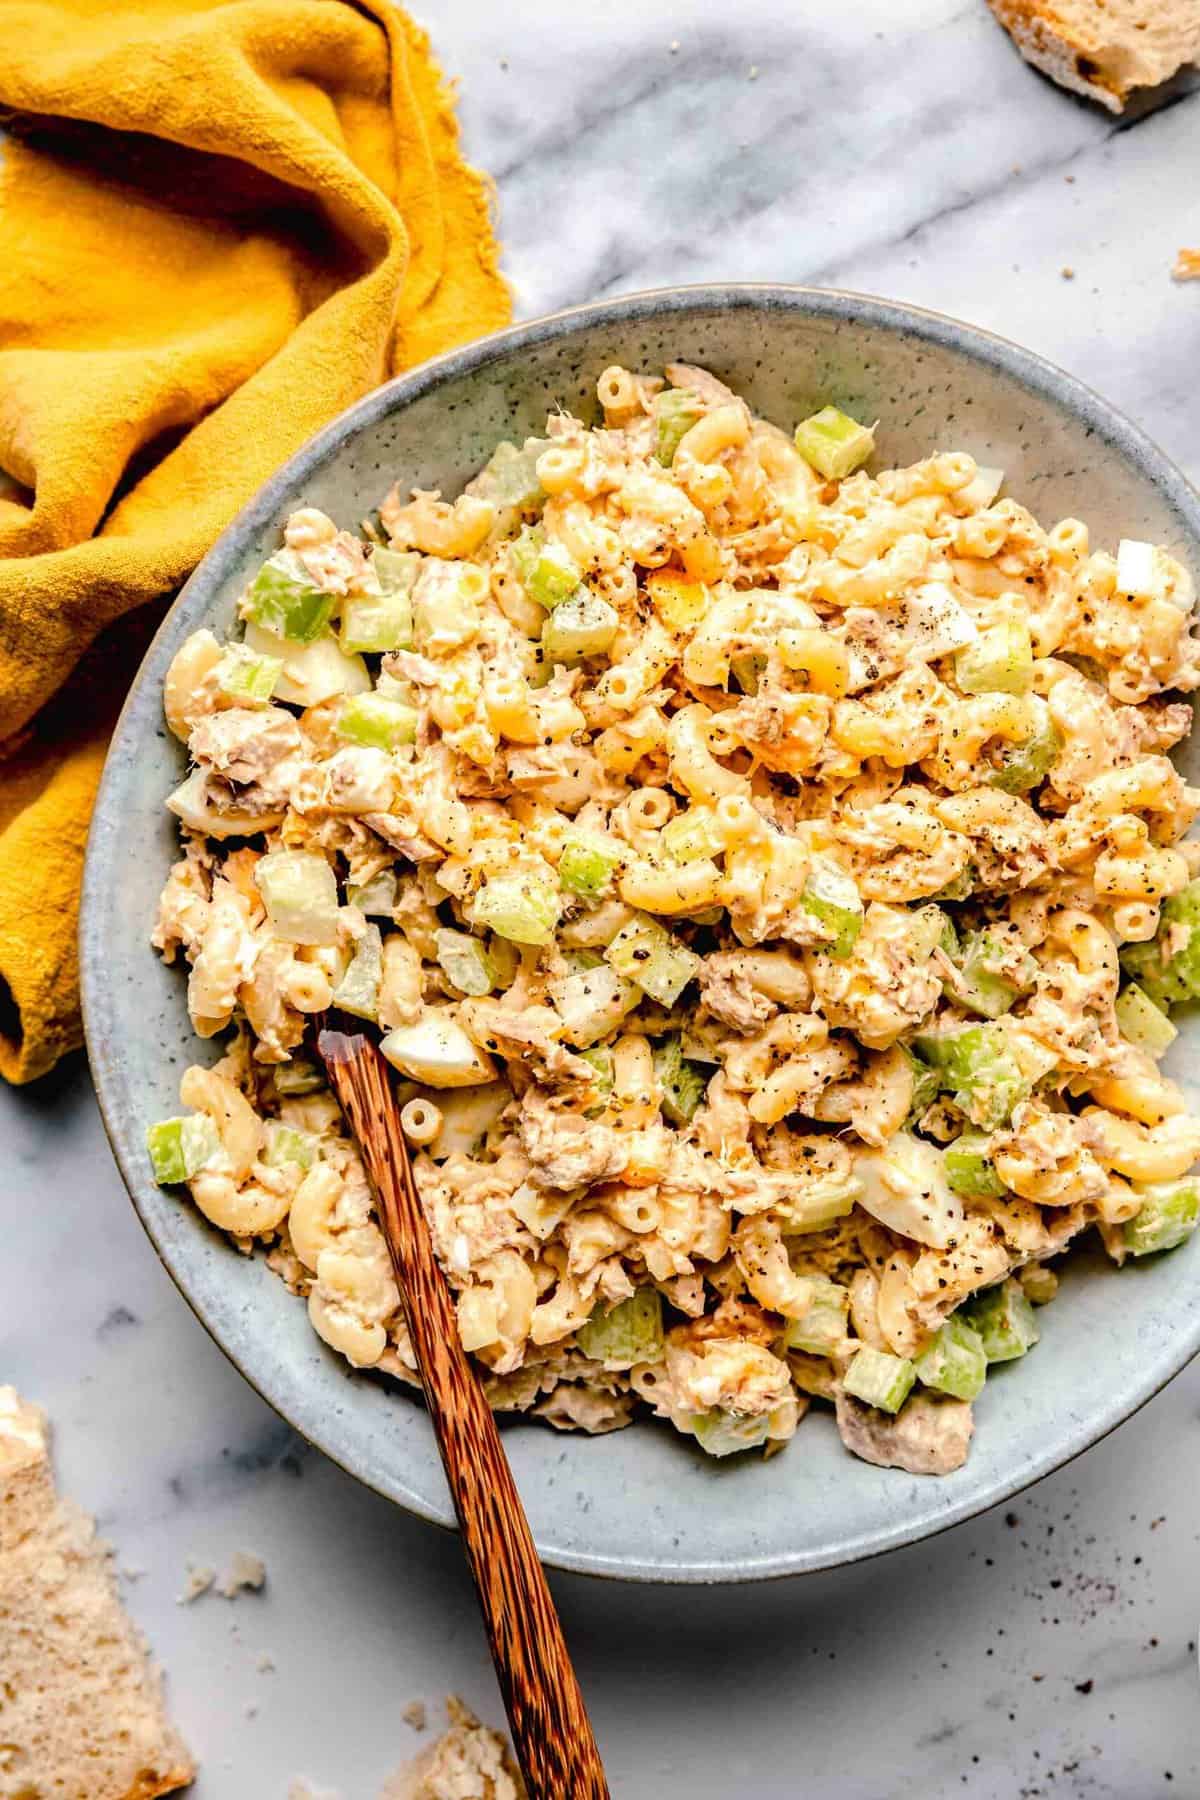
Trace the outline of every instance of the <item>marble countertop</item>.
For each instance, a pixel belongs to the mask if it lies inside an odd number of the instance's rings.
[[[552,31],[535,0],[443,0],[428,19],[448,73],[459,77],[466,148],[497,179],[506,259],[521,316],[655,283],[731,278],[818,282],[919,302],[1005,334],[1060,362],[1128,411],[1194,476],[1200,476],[1200,419],[1195,406],[1200,290],[1168,279],[1177,247],[1200,242],[1200,93],[1184,85],[1134,121],[1115,119],[1054,89],[1021,63],[979,0],[860,0],[845,8],[750,0],[723,11],[686,0],[556,10]],[[1200,1795],[1198,1365],[1091,1453],[1004,1509],[872,1565],[743,1591],[636,1589],[558,1576],[553,1583],[620,1799],[934,1800],[1135,1799]],[[170,1284],[132,1213],[103,1138],[84,1065],[75,1058],[34,1090],[0,1092],[3,1252],[0,1262],[0,1372],[52,1414],[62,1486],[95,1513],[118,1548],[129,1602],[169,1672],[172,1708],[202,1764],[196,1800],[284,1800],[293,1777],[362,1800],[423,1741],[398,1716],[407,1701],[458,1691],[495,1721],[500,1707],[456,1541],[392,1509],[293,1437],[224,1360]],[[265,1592],[178,1605],[188,1561],[224,1567],[237,1549],[266,1558]]]

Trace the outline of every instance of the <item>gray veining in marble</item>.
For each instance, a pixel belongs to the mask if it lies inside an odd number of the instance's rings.
[[[426,14],[449,74],[460,77],[466,147],[498,177],[507,263],[521,315],[654,283],[730,278],[820,281],[929,305],[1018,339],[1100,388],[1195,476],[1200,475],[1200,421],[1195,406],[1200,290],[1168,280],[1177,247],[1200,242],[1200,95],[1186,89],[1130,125],[1058,92],[1024,67],[978,0],[859,0],[847,7],[745,0],[721,18],[697,0],[606,0],[592,9],[445,0]],[[1164,1799],[1200,1796],[1200,1706],[1198,1702],[1200,1369],[1194,1366],[1113,1437],[1014,1505],[872,1566],[748,1591],[674,1593],[554,1579],[619,1800],[907,1800]],[[178,1297],[139,1229],[108,1154],[79,1060],[33,1091],[0,1092],[0,1369],[53,1414],[62,1484],[96,1512],[129,1568],[128,1599],[170,1672],[173,1707],[203,1763],[197,1800],[283,1800],[293,1776],[371,1800],[386,1772],[421,1743],[398,1716],[407,1700],[457,1689],[494,1717],[499,1707],[455,1541],[378,1501],[289,1435],[222,1358]],[[265,1593],[176,1605],[188,1559],[224,1567],[237,1548],[260,1552],[269,1566]]]

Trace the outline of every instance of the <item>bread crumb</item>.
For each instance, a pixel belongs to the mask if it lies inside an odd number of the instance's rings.
[[[1200,279],[1200,249],[1192,248],[1180,248],[1177,253],[1176,260],[1172,270],[1172,277],[1177,283]]]
[[[119,1568],[119,1573],[122,1578],[128,1581],[133,1582],[141,1579],[147,1572],[144,1566],[129,1564],[122,1564]]]
[[[87,1796],[87,1800],[154,1800],[189,1784],[196,1773],[192,1758],[166,1717],[159,1675],[149,1660],[145,1642],[122,1607],[111,1548],[97,1537],[94,1520],[56,1493],[45,1420],[39,1410],[21,1401],[13,1387],[0,1387],[0,1669],[3,1673],[3,1714],[0,1789],[4,1794]]]
[[[506,1738],[501,1733],[483,1725],[459,1697],[449,1696],[445,1702],[449,1725],[440,1738],[411,1763],[398,1770],[383,1785],[378,1800],[473,1800],[477,1796],[493,1800],[527,1800],[526,1790]]]
[[[751,65],[748,71],[748,79],[752,81],[757,80],[759,73],[759,69],[757,65]]]
[[[1074,267],[1069,265],[1064,265],[1060,271],[1061,277],[1066,280],[1074,280],[1076,272]]]
[[[428,1721],[426,1703],[422,1700],[414,1700],[403,1709],[401,1717],[415,1732],[424,1732],[427,1728]]]
[[[306,1779],[297,1777],[290,1781],[287,1794],[287,1800],[342,1800],[337,1790],[312,1786]]]
[[[261,1591],[266,1580],[266,1566],[262,1559],[250,1553],[238,1551],[233,1554],[229,1567],[216,1584],[216,1591],[225,1599],[233,1599],[243,1590]]]
[[[672,40],[669,46],[669,52],[673,55],[678,53],[680,48],[679,40]]]
[[[211,1566],[188,1563],[184,1590],[177,1596],[177,1604],[190,1604],[212,1588],[216,1578],[216,1571]]]
[[[275,1672],[276,1665],[270,1653],[264,1652],[259,1655],[256,1664],[257,1671],[261,1673]]]

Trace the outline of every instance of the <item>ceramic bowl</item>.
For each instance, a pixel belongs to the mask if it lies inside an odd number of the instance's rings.
[[[878,451],[884,467],[953,446],[1006,471],[1008,489],[1045,522],[1078,515],[1105,546],[1121,535],[1155,540],[1200,569],[1200,497],[1142,433],[1076,380],[1012,344],[943,317],[853,294],[760,285],[670,290],[620,298],[513,328],[434,361],[370,394],[295,455],[236,519],[186,585],[155,638],[117,726],[97,804],[88,853],[82,926],[85,1015],[94,1077],[112,1145],[141,1220],[178,1286],[231,1360],[292,1426],[365,1483],[431,1521],[452,1522],[430,1424],[419,1402],[381,1378],[357,1376],[312,1333],[304,1308],[258,1258],[244,1258],[176,1194],[153,1185],[144,1148],[145,1125],[176,1110],[181,1069],[216,1052],[191,1034],[181,971],[164,967],[148,945],[158,892],[177,845],[163,799],[181,777],[185,755],[162,723],[161,682],[174,651],[200,625],[228,631],[245,578],[277,545],[284,516],[303,502],[353,526],[395,480],[454,494],[500,440],[540,432],[553,405],[594,417],[594,380],[609,363],[653,370],[676,358],[709,366],[765,416],[787,427],[828,401],[879,424]],[[844,1452],[829,1416],[811,1416],[782,1456],[712,1462],[671,1430],[646,1420],[610,1437],[562,1436],[539,1424],[507,1423],[504,1437],[544,1560],[555,1566],[630,1579],[697,1582],[756,1579],[836,1565],[917,1540],[1003,1500],[1108,1433],[1179,1370],[1200,1346],[1200,1244],[1117,1271],[1083,1252],[1041,1318],[1043,1342],[1027,1360],[994,1371],[976,1408],[976,1436],[967,1466],[942,1480],[873,1468]],[[1175,1072],[1187,1079],[1190,1033],[1174,1046]]]

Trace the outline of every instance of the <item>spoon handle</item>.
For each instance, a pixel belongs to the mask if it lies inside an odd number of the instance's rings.
[[[416,1189],[387,1066],[376,1046],[362,1033],[324,1029],[317,1044],[337,1098],[357,1138],[375,1195],[428,1405],[476,1589],[515,1748],[531,1800],[609,1800],[608,1786],[569,1652],[490,1406],[461,1346],[454,1305],[440,1269]]]

